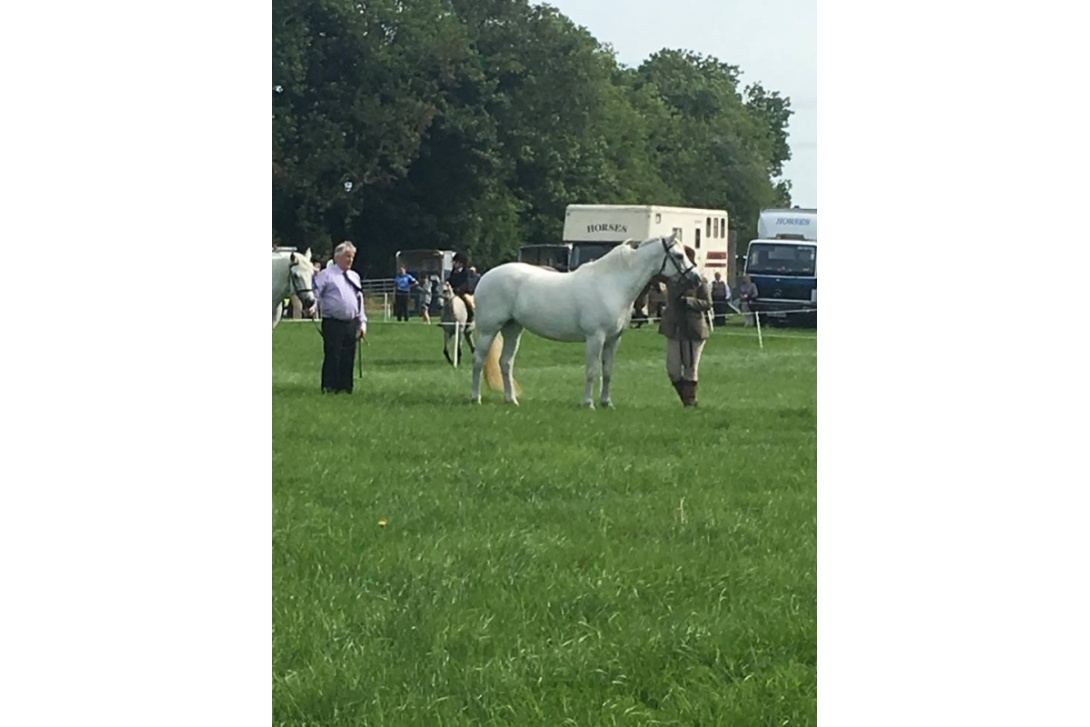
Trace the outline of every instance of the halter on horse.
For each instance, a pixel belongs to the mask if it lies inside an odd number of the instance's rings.
[[[622,243],[601,258],[562,275],[524,263],[507,263],[490,270],[481,278],[476,291],[476,319],[479,343],[474,359],[472,401],[480,403],[480,380],[483,369],[490,388],[499,389],[501,376],[506,401],[517,405],[513,363],[523,328],[553,341],[586,341],[586,378],[583,405],[593,409],[593,386],[601,378],[600,405],[611,407],[610,385],[615,354],[622,334],[629,326],[634,299],[653,277],[698,279],[699,275],[675,236]]]
[[[440,293],[444,302],[441,317],[441,326],[444,331],[444,354],[451,365],[456,365],[462,358],[461,347],[463,341],[467,342],[471,351],[475,353],[476,349],[472,335],[476,328],[475,322],[467,323],[468,313],[464,302],[456,295],[448,282],[444,282]],[[453,360],[450,353],[450,340],[457,334],[458,338]]]
[[[313,278],[316,273],[310,258],[310,249],[303,253],[273,250],[272,267],[273,328],[280,320],[279,314],[283,300],[291,294],[296,295],[303,304],[304,310],[309,310],[315,303],[313,292]]]

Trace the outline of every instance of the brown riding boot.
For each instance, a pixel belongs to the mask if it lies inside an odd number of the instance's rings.
[[[684,382],[680,379],[678,380],[670,380],[681,401],[684,403],[685,399],[682,386]]]
[[[679,392],[681,396],[684,407],[695,407],[698,405],[697,398],[697,392],[698,382],[694,381],[682,380]]]

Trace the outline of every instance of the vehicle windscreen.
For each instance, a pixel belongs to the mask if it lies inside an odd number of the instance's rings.
[[[814,276],[816,269],[816,247],[789,243],[751,243],[745,272],[749,274],[780,274]]]
[[[571,252],[570,267],[573,271],[581,265],[599,258],[603,256],[620,243],[614,242],[603,243],[597,242],[575,242]]]

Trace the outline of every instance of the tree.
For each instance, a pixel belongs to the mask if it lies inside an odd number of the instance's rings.
[[[515,258],[520,244],[558,242],[568,203],[661,204],[726,208],[739,231],[752,230],[761,207],[790,202],[790,182],[777,180],[790,153],[787,138],[790,101],[756,83],[739,92],[740,69],[713,58],[665,48],[634,69],[620,67],[611,48],[550,6],[513,0],[273,0],[273,223],[276,240],[326,250],[345,236],[358,244],[357,266],[373,275],[390,275],[396,250],[418,247],[463,249],[484,267]]]

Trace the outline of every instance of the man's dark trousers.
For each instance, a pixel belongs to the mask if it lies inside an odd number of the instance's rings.
[[[324,356],[321,387],[323,392],[338,392],[351,393],[353,389],[353,365],[356,352],[358,329],[358,322],[354,320],[341,320],[329,318],[322,318],[322,332],[324,340]]]

